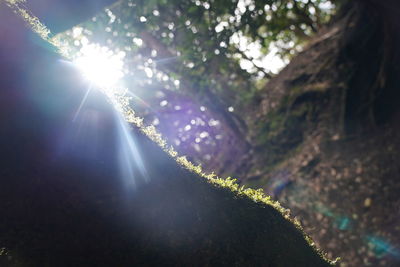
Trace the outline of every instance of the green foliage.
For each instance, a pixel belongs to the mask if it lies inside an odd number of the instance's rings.
[[[201,149],[182,149],[182,153],[189,154],[197,162],[208,166],[205,156],[219,157],[222,152],[217,146],[229,146],[228,144],[245,142],[249,118],[246,114],[253,108],[253,100],[278,69],[283,66],[330,17],[335,11],[334,5],[328,0],[309,0],[295,1],[291,0],[261,1],[243,0],[199,1],[188,1],[184,0],[168,1],[123,0],[118,2],[93,18],[79,26],[78,35],[73,31],[58,36],[77,52],[86,42],[102,44],[117,52],[123,51],[126,55],[126,79],[129,90],[151,108],[136,103],[135,110],[147,121],[160,121],[160,127],[176,129],[175,124],[182,128],[189,122],[168,121],[171,109],[178,98],[187,97],[197,105],[206,107],[208,116],[219,122],[218,131],[213,133],[207,130],[209,137],[201,145]],[[167,136],[172,143],[174,139],[183,146],[197,147],[194,136],[191,140],[177,135]],[[198,119],[192,114],[188,113],[189,121]],[[159,105],[164,99],[168,105]],[[204,129],[192,135],[198,136]],[[189,111],[183,109],[181,113]]]
[[[233,0],[210,1],[143,1],[124,0],[118,3],[82,26],[89,31],[91,41],[99,42],[127,52],[132,59],[139,53],[145,64],[148,58],[153,58],[152,62],[165,59],[171,60],[174,64],[148,64],[184,83],[180,83],[184,92],[210,105],[210,92],[227,106],[243,107],[244,99],[250,99],[258,89],[252,81],[271,76],[271,71],[266,63],[261,63],[261,58],[270,52],[272,45],[282,57],[288,59],[300,49],[302,44],[328,20],[334,11],[332,3],[326,0],[310,0],[300,1],[286,0],[270,1]],[[243,68],[240,62],[249,61],[250,67]],[[259,50],[258,56],[254,58],[254,50]],[[141,40],[139,44],[131,40]]]

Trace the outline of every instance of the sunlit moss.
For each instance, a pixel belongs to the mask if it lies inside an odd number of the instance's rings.
[[[284,218],[288,220],[294,224],[296,228],[302,232],[305,239],[314,250],[324,259],[331,264],[335,264],[340,259],[329,260],[325,254],[316,246],[314,241],[303,230],[299,221],[290,217],[290,210],[281,206],[279,202],[272,200],[271,197],[266,195],[262,189],[258,189],[246,188],[243,186],[240,187],[236,180],[229,177],[225,179],[219,177],[213,173],[208,174],[202,171],[201,165],[195,165],[184,156],[179,156],[179,155],[172,146],[168,146],[167,143],[153,125],[149,126],[144,126],[143,119],[136,116],[134,110],[130,107],[128,98],[122,96],[110,98],[114,99],[115,105],[119,107],[126,121],[131,123],[138,127],[142,133],[143,133],[149,138],[156,143],[179,164],[186,169],[204,178],[212,184],[216,186],[226,188],[238,195],[250,198],[254,202],[271,206],[280,212]]]
[[[7,249],[3,247],[1,247],[0,250],[0,256],[5,255],[7,255]]]
[[[60,42],[58,38],[52,38],[50,30],[35,16],[31,13],[27,7],[25,6],[26,0],[3,0],[9,8],[10,7],[13,11],[13,12],[20,16],[24,20],[28,27],[29,27],[44,40],[52,45],[56,48],[58,53],[66,57],[66,52]]]

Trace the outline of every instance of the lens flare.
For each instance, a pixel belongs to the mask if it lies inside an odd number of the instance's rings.
[[[95,85],[102,88],[106,88],[111,87],[115,85],[122,79],[124,75],[123,68],[123,59],[126,53],[122,52],[116,54],[108,48],[97,44],[85,44],[80,50],[80,56],[76,58],[73,62],[81,71],[86,79]]]
[[[368,235],[367,234],[366,239],[367,240],[371,250],[372,250],[376,257],[380,258],[388,254],[393,256],[398,259],[400,259],[400,251],[395,247],[385,240],[376,236]]]
[[[140,181],[145,182],[149,181],[149,176],[146,169],[145,164],[136,143],[134,134],[132,132],[129,128],[129,125],[119,113],[115,112],[115,119],[118,124],[118,138],[119,142],[118,144],[120,169],[122,177],[127,187],[131,188],[135,188]]]

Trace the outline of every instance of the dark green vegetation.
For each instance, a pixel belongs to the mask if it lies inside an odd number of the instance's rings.
[[[98,122],[82,126],[80,119],[73,119],[87,85],[71,66],[61,61],[50,46],[26,29],[19,18],[0,2],[1,19],[5,21],[0,27],[0,35],[6,37],[0,47],[0,55],[3,60],[1,67],[0,94],[1,185],[0,190],[0,265],[5,266],[223,266],[325,266],[329,265],[309,244],[300,230],[271,205],[255,202],[248,197],[236,194],[227,188],[219,187],[183,168],[135,128],[129,129],[144,164],[144,172],[138,161],[132,162],[134,175],[128,180],[119,179],[118,146],[119,124],[114,116],[115,112],[99,91],[93,91],[87,100],[81,114]],[[71,142],[81,130],[88,131],[89,135],[77,142]],[[94,153],[88,149],[93,141],[97,144]]]

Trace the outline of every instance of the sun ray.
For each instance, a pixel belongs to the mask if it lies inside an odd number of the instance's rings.
[[[90,83],[88,88],[86,92],[85,93],[84,97],[83,97],[77,110],[72,121],[75,122],[81,111],[81,110],[85,103],[88,97],[90,92],[92,89],[92,83]]]

